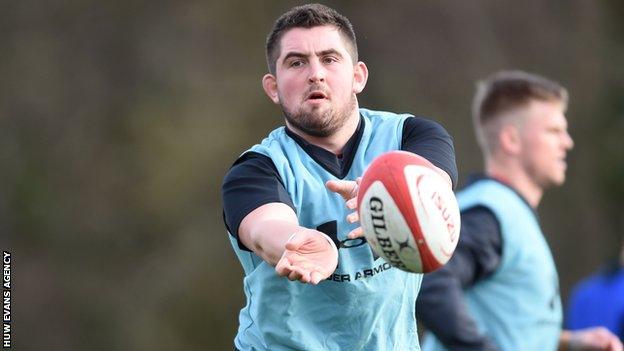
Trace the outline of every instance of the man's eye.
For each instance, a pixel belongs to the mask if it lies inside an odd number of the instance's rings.
[[[301,60],[295,60],[290,63],[290,67],[299,67],[303,65],[303,61]]]
[[[548,129],[549,132],[555,134],[561,134],[565,132],[565,130],[561,128],[556,127],[552,127]]]
[[[333,57],[325,57],[323,60],[324,63],[329,64],[335,62],[337,62],[337,59]]]

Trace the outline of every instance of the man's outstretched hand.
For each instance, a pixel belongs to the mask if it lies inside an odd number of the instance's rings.
[[[603,327],[593,327],[595,328],[590,328],[573,331],[566,330],[562,332],[562,340],[564,345],[560,345],[559,350],[568,351],[622,351],[623,347],[621,342],[617,336],[612,333],[607,329]]]
[[[338,260],[338,253],[335,245],[328,236],[316,230],[306,229],[293,234],[286,243],[284,252],[277,264],[275,268],[278,275],[285,277],[292,281],[298,281],[305,283],[317,284],[321,281],[329,277],[336,269]]]

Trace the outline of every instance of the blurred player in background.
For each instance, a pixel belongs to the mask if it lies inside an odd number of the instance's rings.
[[[270,73],[263,76],[262,85],[269,98],[282,109],[286,125],[275,130],[264,140],[241,155],[226,175],[222,188],[225,223],[235,252],[243,267],[246,305],[239,314],[240,326],[234,342],[238,350],[419,350],[414,307],[422,275],[404,272],[375,257],[357,227],[356,201],[357,187],[355,181],[374,158],[387,151],[400,149],[419,154],[429,160],[447,176],[449,186],[455,183],[457,176],[452,139],[440,125],[427,119],[359,108],[356,95],[364,89],[369,74],[366,65],[359,61],[355,35],[348,19],[324,5],[313,4],[294,8],[278,18],[267,40],[266,54]]]
[[[624,244],[623,244],[618,258],[609,263],[600,271],[581,281],[578,285],[573,288],[566,316],[567,321],[566,326],[571,330],[576,330],[590,327],[601,326],[605,327],[619,336],[620,340],[624,340]]]
[[[425,276],[416,307],[418,317],[429,330],[424,339],[423,350],[507,350],[511,351],[598,350],[622,350],[622,345],[615,336],[602,327],[574,332],[562,331],[562,313],[557,273],[551,252],[542,232],[536,211],[545,189],[565,183],[566,155],[573,146],[573,141],[568,133],[565,113],[568,97],[566,90],[557,83],[536,75],[515,71],[498,72],[479,84],[474,101],[473,112],[475,131],[485,159],[485,173],[473,176],[458,196],[462,219],[460,239],[453,258],[441,269]]]

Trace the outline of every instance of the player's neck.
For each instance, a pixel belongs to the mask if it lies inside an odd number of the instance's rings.
[[[486,167],[486,174],[491,177],[496,179],[508,185],[516,190],[519,194],[523,196],[528,203],[535,209],[537,208],[543,195],[543,189],[533,181],[522,167],[513,163],[502,164],[497,162],[487,162]]]
[[[359,109],[356,107],[351,115],[346,121],[344,125],[335,133],[329,136],[325,137],[312,136],[292,127],[291,125],[287,124],[289,129],[307,142],[325,149],[337,155],[342,154],[343,149],[346,144],[353,135],[357,129],[359,121]]]

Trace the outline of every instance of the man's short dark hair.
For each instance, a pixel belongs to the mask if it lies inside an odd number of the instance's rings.
[[[559,101],[566,105],[568,101],[568,94],[565,88],[558,83],[538,75],[520,71],[501,71],[478,83],[477,90],[473,103],[473,115],[476,122],[482,125],[508,111],[525,106],[532,100],[547,101]]]
[[[355,63],[358,59],[357,46],[355,34],[351,23],[347,18],[331,8],[321,4],[308,4],[299,6],[293,8],[278,18],[274,24],[273,28],[267,38],[266,45],[266,55],[268,67],[271,74],[275,74],[276,68],[276,62],[280,52],[280,40],[284,33],[290,29],[295,28],[310,28],[327,25],[336,27],[347,43],[347,48]]]

